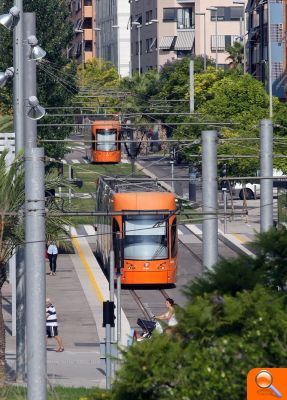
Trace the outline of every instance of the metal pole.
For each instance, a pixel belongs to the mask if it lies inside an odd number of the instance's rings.
[[[227,192],[226,187],[223,191],[224,208],[224,233],[228,232],[227,231]]]
[[[26,44],[24,47],[24,74],[25,78],[24,83],[24,99],[27,100],[31,96],[36,96],[36,61],[30,60],[29,57],[30,51],[30,47]],[[27,103],[26,103],[23,110],[24,116],[25,143],[25,147],[32,148],[37,147],[37,121],[31,119],[27,117],[26,113],[27,109]],[[23,31],[23,35],[24,41],[31,35],[36,35],[36,20],[35,13],[24,13]]]
[[[243,35],[242,30],[243,19],[244,18],[240,17],[240,39]]]
[[[13,254],[9,261],[9,280],[11,281],[12,291],[12,336],[15,337],[16,335],[16,329],[17,325],[16,320],[17,313],[16,298],[16,254]]]
[[[271,27],[271,9],[270,11],[271,6],[271,2],[267,0],[268,12],[268,64],[269,84],[269,118],[272,119],[273,117],[273,100],[272,75],[272,48]]]
[[[247,62],[246,57],[247,59],[246,44],[246,14],[244,9],[244,14],[243,21],[244,25],[243,34],[243,38],[244,54],[244,74],[246,74],[247,70]]]
[[[72,166],[70,165],[68,165],[68,178],[70,182],[72,179]],[[71,187],[69,187],[68,190],[68,200],[70,204],[71,202],[71,195],[72,195],[71,191]]]
[[[190,62],[190,66],[189,70],[190,74],[190,113],[194,113],[194,62],[192,59]]]
[[[141,48],[140,41],[141,37],[140,32],[140,25],[137,25],[138,33],[138,61],[139,75],[141,75]]]
[[[119,25],[117,30],[118,36],[118,74],[120,77],[121,73],[121,68],[120,53],[121,55],[120,50],[120,27]]]
[[[157,24],[157,72],[159,78],[160,75],[160,52],[159,47],[160,43],[159,32],[159,21],[155,24]]]
[[[207,52],[206,45],[206,13],[204,13],[204,71],[206,71],[207,67],[207,57],[206,50]]]
[[[218,134],[217,131],[202,131],[202,186],[203,208],[202,206],[203,214],[203,267],[210,269],[218,262],[218,223],[216,214],[218,210],[217,191],[217,138]],[[214,213],[214,215],[206,215],[209,213]]]
[[[172,161],[174,160],[170,161],[171,165],[171,174],[172,182],[171,184],[172,188],[172,192],[176,191],[174,189],[174,161]]]
[[[268,120],[262,120],[260,127],[260,175],[266,177],[273,177],[273,128],[272,121]],[[270,179],[260,179],[260,229],[262,233],[266,231],[273,226],[273,180],[269,178]]]
[[[113,250],[111,250],[110,253],[110,262],[109,281],[110,299],[110,301],[114,303],[114,284],[115,266],[115,255]],[[112,326],[111,331],[111,339],[113,342],[115,338],[114,335],[114,329]]]
[[[120,344],[121,340],[121,274],[117,274],[117,343]]]
[[[25,248],[26,284],[26,302],[28,311],[26,315],[27,339],[27,396],[28,400],[47,400],[46,361],[46,326],[45,303],[46,284],[45,279],[45,216],[44,161],[44,148],[26,148],[25,153]]]
[[[216,18],[215,23],[215,27],[216,43],[216,71],[218,68],[218,10],[215,10],[215,14]]]
[[[23,0],[15,0],[14,2],[16,7],[20,10],[19,20],[15,27],[13,31],[13,52],[14,68],[13,91],[13,118],[15,134],[15,146],[16,154],[18,154],[20,150],[24,149],[24,126],[23,109],[24,105],[23,86],[24,79],[23,60]]]
[[[110,324],[106,324],[106,389],[109,390],[111,389],[111,376],[112,372],[111,357],[112,356],[111,351],[111,326]]]

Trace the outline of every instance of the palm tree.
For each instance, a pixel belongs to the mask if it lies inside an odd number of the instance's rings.
[[[0,155],[0,387],[5,381],[5,329],[2,308],[2,288],[6,280],[6,266],[16,247],[24,243],[24,229],[21,216],[21,209],[24,204],[25,195],[23,159],[21,156],[15,158],[8,169],[6,163],[7,150]],[[55,240],[66,238],[68,233],[65,227],[70,223],[64,218],[55,217],[57,211],[52,202],[48,202],[46,206],[48,209],[46,221],[46,234],[47,238]],[[59,178],[51,174],[46,177],[45,187],[48,189],[59,185]]]
[[[230,54],[229,55],[226,59],[226,61],[229,60],[229,68],[234,70],[235,69],[241,68],[243,66],[244,58],[244,46],[239,42],[234,42],[233,46],[229,46],[226,51]]]

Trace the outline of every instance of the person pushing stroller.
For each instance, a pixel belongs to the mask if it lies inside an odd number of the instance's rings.
[[[177,325],[177,322],[175,314],[175,303],[173,299],[169,298],[167,298],[165,304],[167,308],[167,312],[161,315],[152,317],[155,320],[160,320],[167,321],[167,325],[171,327]],[[146,339],[144,338],[149,338],[156,327],[158,322],[154,321],[144,320],[139,318],[136,323],[142,328],[143,332],[142,336],[137,340],[140,341]]]

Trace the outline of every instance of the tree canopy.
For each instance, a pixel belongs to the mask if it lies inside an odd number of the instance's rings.
[[[56,2],[51,0],[24,0],[23,3],[24,12],[36,12],[36,27],[37,31],[36,35],[40,45],[46,50],[47,54],[46,59],[41,62],[37,62],[37,96],[40,102],[45,108],[54,107],[62,107],[72,105],[73,96],[77,93],[76,66],[67,59],[66,54],[66,49],[72,38],[73,34],[72,25],[69,19],[69,10],[67,0],[57,0]],[[0,70],[5,70],[7,67],[12,65],[12,32],[5,30],[2,26],[1,31],[0,62]],[[38,127],[38,137],[46,139],[64,139],[71,132],[71,128],[62,126],[57,129],[50,127]],[[12,113],[12,83],[9,83],[0,93],[0,112]],[[66,150],[64,144],[57,144],[53,143],[53,145],[47,144],[44,145],[47,155],[57,158],[63,156]],[[7,12],[13,4],[13,0],[2,0],[0,7],[1,14]],[[64,122],[62,117],[46,117],[42,120],[44,124]]]

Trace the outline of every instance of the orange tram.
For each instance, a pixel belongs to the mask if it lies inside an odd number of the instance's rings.
[[[92,125],[91,131],[92,141],[91,151],[91,155],[90,159],[92,163],[119,163],[121,160],[121,152],[120,133],[121,127],[119,121],[113,120],[102,120],[98,121],[94,121]]]
[[[165,285],[174,284],[176,280],[178,244],[177,231],[176,204],[175,195],[160,189],[153,181],[128,183],[124,178],[112,179],[99,178],[96,198],[98,211],[109,211],[126,212],[127,215],[103,216],[97,217],[96,224],[97,236],[97,246],[96,255],[107,276],[109,269],[109,253],[112,248],[115,253],[115,262],[119,263],[122,256],[121,283],[125,285]],[[119,236],[121,240],[121,246],[118,241]]]

